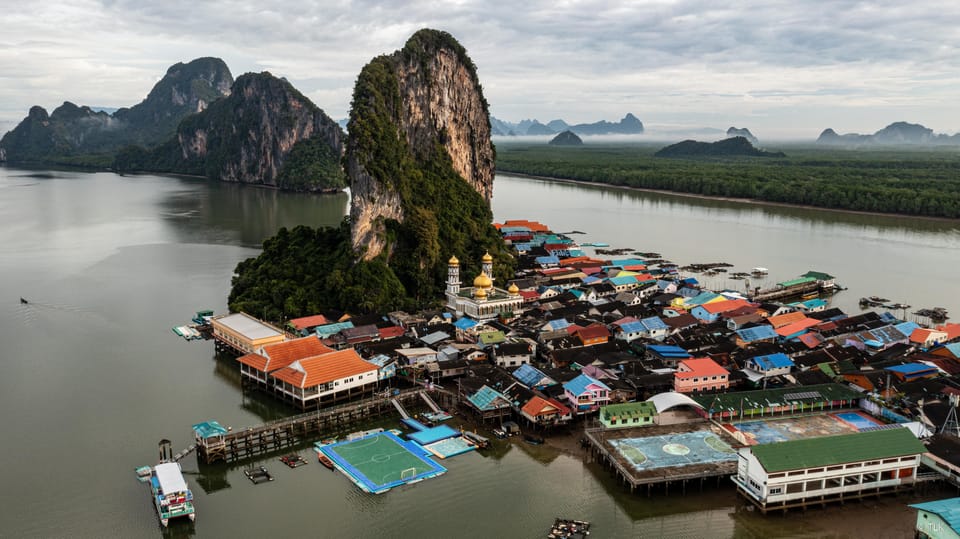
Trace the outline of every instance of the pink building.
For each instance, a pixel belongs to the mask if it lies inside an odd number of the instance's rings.
[[[675,391],[682,393],[697,393],[708,391],[726,390],[729,386],[729,372],[710,358],[701,359],[689,359],[681,360],[678,364],[678,369],[675,373],[674,384]]]

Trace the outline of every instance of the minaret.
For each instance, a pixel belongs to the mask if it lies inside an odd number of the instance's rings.
[[[482,258],[481,271],[493,282],[493,257],[487,252]]]
[[[456,297],[459,293],[460,289],[459,270],[459,260],[453,255],[448,262],[448,278],[446,283],[448,296]]]

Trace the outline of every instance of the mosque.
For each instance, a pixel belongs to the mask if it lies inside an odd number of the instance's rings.
[[[461,288],[459,260],[454,256],[448,261],[448,277],[446,284],[447,307],[455,312],[459,316],[465,315],[476,320],[485,320],[494,319],[505,313],[518,314],[521,310],[523,301],[517,286],[513,284],[506,290],[494,287],[493,270],[493,257],[487,252],[482,258],[481,273],[473,280],[473,287],[465,287]]]

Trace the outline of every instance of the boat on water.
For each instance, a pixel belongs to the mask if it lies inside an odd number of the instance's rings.
[[[274,479],[272,475],[263,465],[256,468],[245,469],[243,474],[255,484],[259,484],[265,482],[273,481]]]
[[[523,436],[525,442],[534,445],[542,445],[545,441],[543,437],[532,434],[526,433]]]
[[[462,434],[463,437],[471,442],[475,445],[480,448],[485,448],[489,446],[489,439],[474,432],[468,431],[463,431]]]
[[[334,470],[334,464],[332,460],[325,454],[321,451],[317,451],[318,456],[318,460],[322,465],[331,470]]]
[[[155,506],[162,526],[167,527],[171,519],[185,517],[189,518],[191,522],[195,520],[195,510],[193,504],[193,496],[183,476],[179,463],[175,462],[165,462],[154,466],[150,478],[150,484]]]
[[[766,268],[762,267],[756,267],[751,269],[751,274],[755,276],[767,275],[770,271]]]
[[[289,455],[281,456],[279,460],[289,467],[292,468],[296,468],[300,466],[308,464],[308,463],[303,457],[298,454],[291,454]]]

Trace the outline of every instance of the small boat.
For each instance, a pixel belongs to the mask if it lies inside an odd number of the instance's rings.
[[[267,469],[263,466],[259,466],[258,468],[245,469],[244,474],[255,484],[259,484],[264,482],[273,481],[274,479]]]
[[[190,521],[195,521],[195,510],[192,502],[193,496],[183,476],[179,463],[175,462],[165,462],[155,466],[150,476],[150,482],[154,503],[162,526],[167,527],[171,518],[189,517]]]
[[[761,267],[754,267],[756,268],[752,268],[751,273],[752,274],[756,276],[761,275],[766,275],[770,272],[767,268]]]
[[[282,456],[279,460],[291,468],[296,468],[309,463],[298,454],[291,454],[289,455]]]
[[[489,439],[474,432],[468,431],[463,431],[462,436],[471,442],[475,445],[480,448],[485,448],[489,446]]]
[[[533,445],[540,445],[544,443],[544,438],[542,437],[531,434],[524,434],[523,437],[525,442],[529,443]]]
[[[23,304],[28,304],[29,302],[25,298],[21,297],[20,298],[20,303]]]
[[[334,470],[334,464],[332,460],[326,455],[322,452],[318,451],[318,461],[324,466],[331,470]]]

